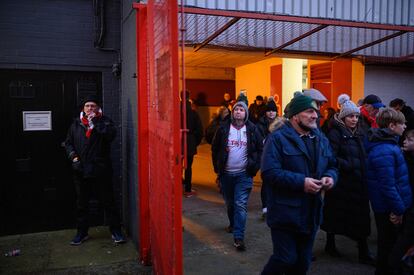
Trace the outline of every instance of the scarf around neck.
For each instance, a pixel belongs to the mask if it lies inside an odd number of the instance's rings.
[[[87,115],[82,111],[80,113],[80,119],[82,123],[86,128],[86,133],[85,131],[86,138],[90,138],[92,131],[94,127],[93,121],[88,119]],[[100,118],[102,115],[102,111],[103,110],[99,109],[95,116],[96,118]]]

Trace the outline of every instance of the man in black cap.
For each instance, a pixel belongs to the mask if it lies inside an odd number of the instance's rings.
[[[413,129],[414,129],[414,110],[409,106],[407,106],[405,101],[399,98],[395,98],[390,102],[389,106],[394,109],[398,111],[400,111],[404,114],[406,121],[406,125],[407,127],[405,131],[407,131]]]
[[[73,245],[80,245],[89,238],[88,233],[89,225],[88,221],[89,207],[89,199],[94,192],[104,208],[114,243],[124,243],[125,239],[122,234],[119,213],[114,197],[112,181],[112,168],[110,156],[111,144],[116,135],[116,130],[112,120],[102,114],[98,98],[93,95],[86,97],[82,102],[82,108],[79,117],[76,118],[69,129],[65,143],[65,147],[68,157],[72,163],[74,184],[76,188],[77,198],[76,209],[77,207],[77,233],[70,244]]]
[[[257,95],[255,100],[254,103],[251,104],[248,109],[249,115],[249,120],[255,124],[258,123],[259,119],[265,114],[266,110],[266,105],[264,104],[264,100],[262,96],[261,95]]]
[[[336,161],[327,139],[317,127],[317,106],[312,98],[302,95],[298,95],[291,100],[286,115],[289,120],[282,127],[268,135],[264,147],[261,165],[261,173],[263,181],[266,182],[267,208],[266,222],[270,228],[273,245],[273,253],[261,274],[306,274],[312,258],[312,249],[316,233],[322,220],[322,191],[332,188],[337,178]]]
[[[360,108],[360,118],[358,122],[358,127],[363,134],[365,135],[367,134],[369,129],[372,128],[378,128],[378,126],[376,122],[376,116],[380,108],[386,107],[385,106],[377,95],[371,94],[367,96],[366,96],[362,102],[362,106]]]

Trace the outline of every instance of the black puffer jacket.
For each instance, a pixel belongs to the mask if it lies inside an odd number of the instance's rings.
[[[80,165],[76,167],[77,172],[82,174],[86,178],[110,175],[112,168],[110,156],[111,144],[116,135],[116,130],[112,120],[107,117],[103,116],[102,117],[93,119],[94,126],[90,138],[86,138],[86,127],[81,122],[79,118],[76,118],[70,127],[65,142],[65,148],[69,159],[72,160],[77,156],[80,160]]]
[[[355,238],[366,238],[370,233],[370,212],[368,195],[366,177],[366,156],[363,144],[363,136],[358,130],[354,133],[347,129],[342,121],[338,120],[336,114],[332,126],[327,136],[338,162],[339,170],[338,182],[335,187],[327,192],[325,197],[324,214],[324,221],[320,228],[326,231]]]
[[[406,123],[407,127],[405,131],[407,131],[413,129],[414,129],[414,110],[409,106],[404,106],[401,111],[404,115],[406,120]]]
[[[246,170],[249,176],[254,177],[260,168],[260,164],[263,142],[260,134],[256,126],[250,121],[246,121],[247,141],[247,157],[248,161],[247,165]],[[227,145],[231,122],[228,120],[227,122],[222,124],[217,130],[212,143],[212,157],[214,169],[215,173],[220,174],[224,172],[225,168],[228,158],[228,152]]]

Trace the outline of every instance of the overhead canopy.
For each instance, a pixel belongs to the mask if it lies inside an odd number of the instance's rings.
[[[262,51],[264,56],[296,54],[307,56],[311,55],[328,57],[333,60],[342,57],[359,57],[366,63],[406,63],[414,65],[414,26],[409,26],[382,24],[320,18],[304,17],[264,13],[197,8],[193,7],[184,7],[184,18],[179,14],[180,28],[184,30],[185,46],[193,46],[195,52],[201,50],[205,47],[249,51]]]

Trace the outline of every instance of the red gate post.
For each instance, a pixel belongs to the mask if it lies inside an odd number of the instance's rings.
[[[144,264],[153,264],[155,274],[167,274],[178,275],[183,273],[182,242],[182,171],[180,133],[181,125],[180,121],[178,43],[178,9],[177,0],[149,0],[147,5],[134,3],[133,7],[137,10],[137,68],[139,76],[138,81],[138,139],[139,206],[139,234],[141,259]]]
[[[180,134],[178,130],[174,135],[175,142],[174,143],[174,153],[175,157],[174,170],[175,179],[173,183],[174,185],[174,212],[173,214],[175,218],[173,223],[174,225],[174,233],[175,245],[174,252],[175,260],[174,258],[175,269],[173,274],[179,275],[183,274],[183,250],[182,227],[182,163],[180,158],[182,149],[180,139]],[[169,12],[170,12],[169,16],[171,20],[170,38],[172,57],[172,81],[173,101],[175,108],[173,108],[173,116],[176,123],[175,128],[177,130],[181,129],[179,101],[179,73],[178,50],[179,43],[178,40],[178,5],[177,0],[168,0],[170,8]],[[184,82],[185,80],[185,75],[182,75]],[[183,62],[182,66],[184,69],[185,64]],[[187,162],[184,163],[187,167]],[[186,141],[184,145],[186,148]]]

